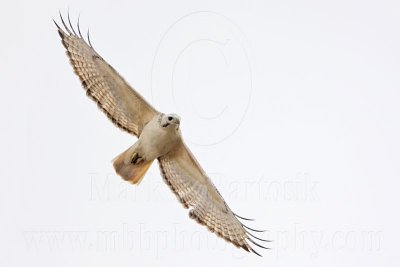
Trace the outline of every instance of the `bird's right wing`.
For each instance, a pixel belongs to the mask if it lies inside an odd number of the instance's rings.
[[[258,238],[246,230],[259,231],[249,228],[240,222],[237,218],[246,219],[233,213],[209,178],[207,176],[184,143],[180,141],[177,147],[164,156],[158,158],[161,171],[163,178],[184,206],[186,208],[192,207],[189,213],[190,217],[194,219],[201,224],[205,225],[212,232],[237,246],[260,255],[249,245],[248,240],[259,247],[266,248],[254,242],[253,237],[261,241],[268,241]]]
[[[62,43],[66,49],[66,53],[75,72],[79,77],[88,96],[93,99],[111,120],[115,125],[129,133],[139,136],[145,124],[153,118],[158,112],[119,75],[116,70],[105,61],[92,47],[88,38],[89,44],[85,41],[80,32],[78,23],[78,35],[72,26],[68,17],[70,27],[67,26],[60,13],[61,19],[64,29],[55,22],[62,40]]]

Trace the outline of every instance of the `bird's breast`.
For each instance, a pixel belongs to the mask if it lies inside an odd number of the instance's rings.
[[[160,127],[158,123],[154,123],[150,121],[143,130],[138,140],[139,144],[138,148],[147,160],[152,160],[157,158],[168,153],[176,144],[180,137],[179,132],[175,130],[162,127]]]

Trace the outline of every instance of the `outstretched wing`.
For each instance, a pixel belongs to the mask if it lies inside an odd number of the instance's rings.
[[[246,230],[261,232],[261,231],[249,228],[241,223],[238,218],[248,220],[233,213],[228,206],[216,188],[200,166],[192,154],[183,142],[179,142],[178,146],[166,155],[158,158],[161,172],[165,181],[176,195],[185,208],[192,208],[189,213],[189,216],[201,224],[205,225],[211,232],[215,232],[219,236],[239,247],[260,255],[249,245],[248,240],[259,247],[266,248],[254,242],[253,238],[263,241],[268,241],[256,237]]]
[[[143,127],[152,117],[158,113],[152,106],[145,101],[143,97],[139,94],[118,74],[116,70],[105,61],[93,48],[90,43],[89,34],[87,43],[80,32],[78,20],[78,35],[74,30],[68,17],[70,27],[67,26],[60,13],[61,20],[64,28],[62,28],[54,21],[57,27],[71,64],[75,72],[79,77],[88,96],[94,100],[98,105],[112,121],[115,125],[129,133],[139,136]]]

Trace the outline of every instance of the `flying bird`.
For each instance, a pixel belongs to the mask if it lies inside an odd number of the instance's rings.
[[[189,216],[219,236],[238,247],[261,256],[250,244],[263,248],[267,248],[257,243],[254,239],[264,242],[270,241],[254,236],[254,232],[264,232],[250,228],[243,224],[240,220],[251,220],[237,215],[232,211],[182,139],[180,128],[180,116],[173,114],[165,114],[158,111],[154,108],[119,75],[117,71],[104,60],[95,50],[90,42],[89,31],[86,40],[81,33],[78,20],[76,31],[72,25],[68,13],[68,26],[60,13],[62,28],[54,21],[71,64],[88,96],[96,102],[98,106],[116,126],[138,138],[133,145],[113,160],[113,166],[117,174],[133,184],[139,184],[154,160],[158,161],[162,177],[185,208],[190,209]]]

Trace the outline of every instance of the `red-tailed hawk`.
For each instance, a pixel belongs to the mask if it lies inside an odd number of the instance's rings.
[[[64,21],[60,13],[63,29],[55,22],[73,69],[80,79],[87,95],[95,101],[100,109],[108,116],[115,125],[138,138],[135,144],[114,159],[113,165],[117,173],[125,180],[135,184],[139,183],[154,160],[158,160],[162,176],[185,208],[190,208],[189,216],[205,226],[212,232],[239,247],[259,255],[249,244],[249,242],[262,248],[267,248],[256,243],[253,239],[268,242],[255,236],[249,231],[258,232],[263,232],[246,227],[239,219],[250,220],[234,214],[183,141],[180,130],[180,118],[174,114],[164,114],[157,111],[138,93],[95,51],[90,42],[89,33],[87,43],[79,30],[79,19],[77,26],[78,32],[73,28],[68,15],[69,27]]]

